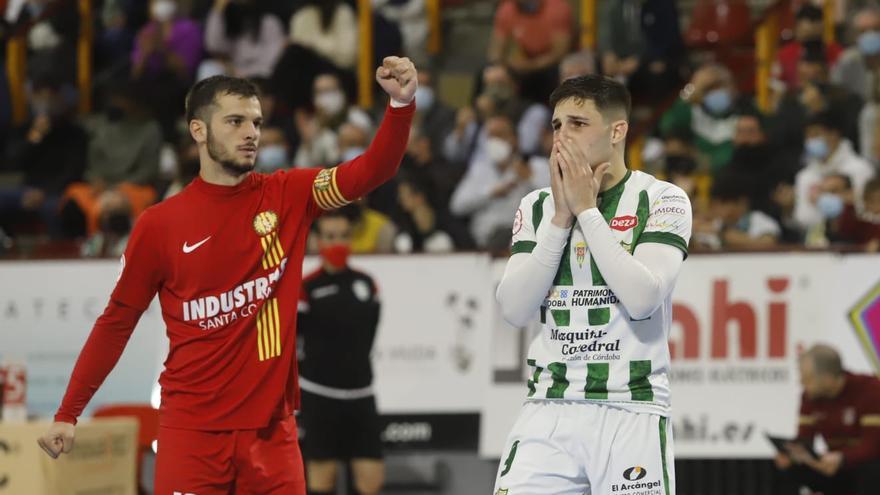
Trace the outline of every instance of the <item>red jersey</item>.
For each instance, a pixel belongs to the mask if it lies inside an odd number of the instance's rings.
[[[171,347],[160,380],[162,388],[161,425],[169,427],[204,430],[254,429],[266,426],[272,418],[291,414],[295,407],[298,388],[295,364],[297,303],[302,282],[302,262],[310,225],[323,209],[337,208],[367,193],[394,175],[405,151],[414,105],[401,108],[389,108],[373,142],[362,156],[332,169],[294,169],[267,175],[252,173],[240,184],[232,187],[209,184],[198,177],[180,193],[146,210],[135,225],[122,261],[122,271],[105,314],[99,318],[79,358],[56,420],[73,422],[119,358],[137,319],[158,293]]]
[[[792,41],[781,47],[777,56],[777,60],[778,64],[776,77],[784,83],[788,89],[800,88],[800,83],[797,68],[798,63],[802,56],[803,50],[803,46],[800,42]],[[834,41],[824,46],[828,67],[833,67],[836,63],[843,51],[843,47]]]
[[[798,437],[811,439],[820,433],[831,451],[841,451],[844,456],[844,465],[855,466],[867,461],[880,459],[880,380],[873,376],[846,373],[846,383],[838,396],[832,399],[813,400],[804,395],[801,401]]]

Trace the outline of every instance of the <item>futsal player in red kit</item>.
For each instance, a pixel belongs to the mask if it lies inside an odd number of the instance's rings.
[[[76,364],[55,421],[38,443],[53,458],[72,449],[76,420],[118,360],[141,314],[157,293],[171,346],[160,381],[162,395],[155,486],[157,495],[305,494],[304,476],[293,413],[298,404],[297,372],[295,365],[297,304],[302,283],[302,261],[311,222],[325,210],[337,208],[361,197],[395,175],[405,150],[414,109],[417,74],[414,66],[407,58],[387,57],[376,71],[376,80],[391,98],[381,125],[367,151],[353,160],[329,169],[293,169],[264,175],[253,172],[260,139],[261,107],[255,86],[246,80],[218,75],[195,84],[186,98],[186,112],[190,133],[199,146],[201,172],[182,192],[146,210],[135,225],[122,260],[121,274],[104,313],[98,318]]]

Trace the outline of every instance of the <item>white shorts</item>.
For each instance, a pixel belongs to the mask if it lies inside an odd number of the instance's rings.
[[[526,401],[508,438],[496,478],[494,495],[675,495],[675,488],[672,428],[667,418],[654,414],[634,413],[610,406],[592,403],[553,400],[553,401]]]

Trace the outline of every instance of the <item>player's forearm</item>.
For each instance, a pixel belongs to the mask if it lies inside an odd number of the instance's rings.
[[[55,420],[76,424],[76,419],[82,412],[94,394],[118,361],[142,313],[143,312],[111,300],[104,312],[97,320],[88,339],[81,352],[75,366],[65,395],[55,416]]]
[[[551,224],[544,229],[540,230],[538,240],[531,253],[522,253],[511,256],[496,292],[496,297],[499,303],[503,317],[512,325],[523,326],[533,317],[546,296],[558,269],[569,233],[568,229],[559,228]]]
[[[396,174],[406,149],[411,124],[416,105],[412,103],[406,106],[397,108],[390,106],[386,109],[385,115],[374,139],[366,151],[359,157],[338,167],[336,178],[340,192],[346,200],[353,201],[363,196],[391,178]]]
[[[650,317],[663,302],[674,285],[682,260],[681,253],[673,247],[660,244],[644,244],[644,256],[635,257],[622,248],[597,208],[592,208],[580,213],[578,219],[591,253],[604,279],[633,319],[644,319]]]

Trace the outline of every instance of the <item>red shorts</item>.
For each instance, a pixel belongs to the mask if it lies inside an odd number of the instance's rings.
[[[201,431],[159,427],[155,482],[155,495],[280,495],[305,495],[306,491],[302,459],[297,439],[297,430],[294,417],[273,421],[266,427],[259,430]]]

